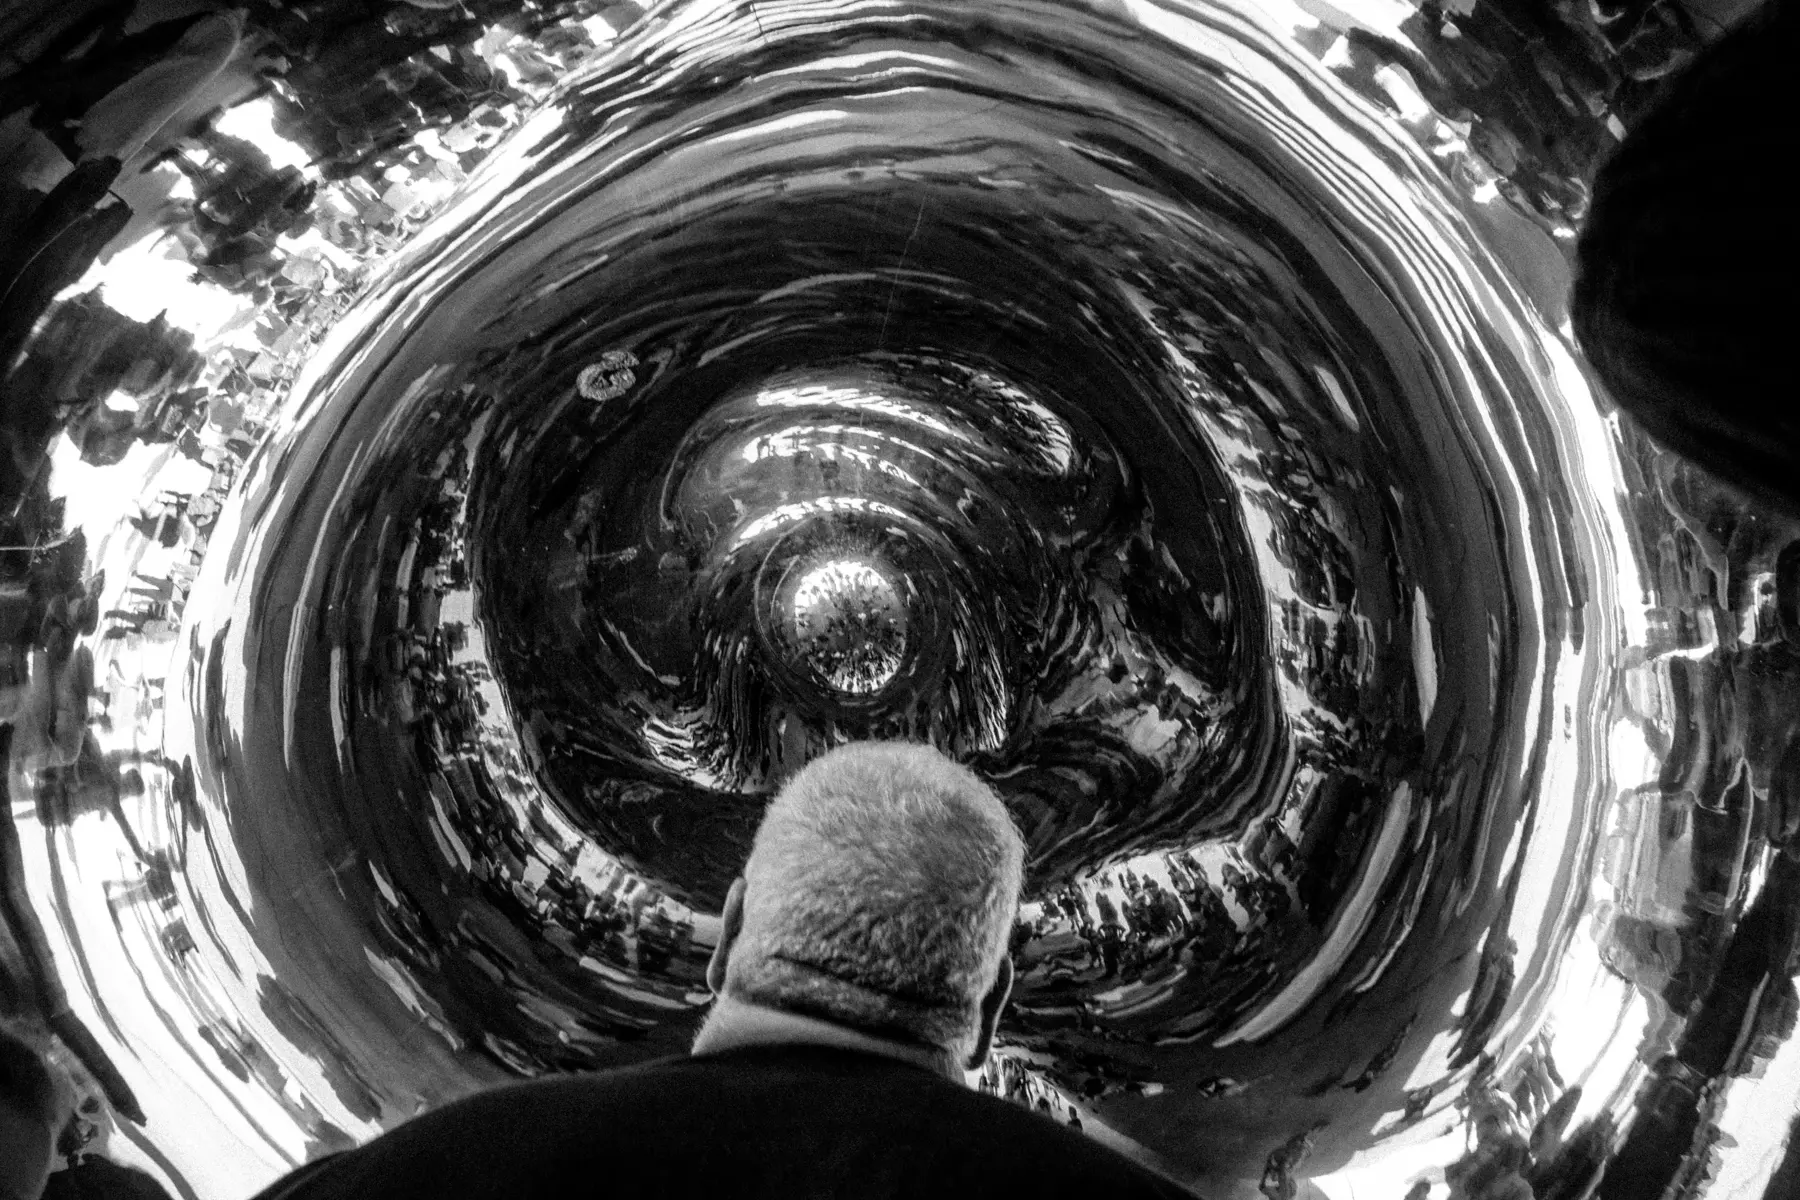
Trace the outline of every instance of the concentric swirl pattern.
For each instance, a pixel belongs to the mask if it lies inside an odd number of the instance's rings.
[[[1418,112],[1384,113],[1305,49],[1319,20],[1249,3],[716,2],[658,8],[512,133],[328,336],[219,513],[173,645],[117,653],[172,654],[164,708],[131,721],[169,767],[144,832],[191,947],[113,951],[114,970],[159,971],[234,1054],[156,1095],[146,1142],[189,1194],[224,1196],[487,1081],[679,1053],[697,1022],[719,906],[771,792],[810,756],[853,737],[932,741],[998,787],[1030,845],[1028,899],[1013,946],[1021,977],[988,1085],[1133,1147],[1210,1195],[1443,1196],[1650,1196],[1696,1171],[1727,1112],[1725,1080],[1776,1056],[1797,881],[1781,756],[1792,673],[1780,599],[1800,566],[1769,519],[1734,512],[1603,414],[1560,332],[1552,238],[1452,177],[1421,145]],[[196,1099],[213,1117],[171,1130],[171,1113]]]
[[[1066,10],[1050,36],[1037,9],[870,5],[683,9],[567,88],[393,271],[308,371],[297,424],[270,448],[220,527],[189,634],[207,648],[188,690],[196,770],[225,796],[260,795],[243,819],[295,849],[251,887],[329,887],[318,866],[353,851],[381,870],[330,907],[441,1010],[505,1011],[492,990],[561,1002],[483,1030],[507,1055],[544,1069],[674,1048],[688,1028],[703,948],[687,931],[720,903],[772,787],[812,753],[850,736],[930,739],[974,763],[1001,788],[1030,840],[1033,895],[1013,1037],[1112,1122],[1188,1167],[1246,1172],[1298,1129],[1363,1142],[1345,1109],[1394,1106],[1404,1077],[1480,974],[1556,953],[1555,885],[1511,927],[1507,899],[1596,834],[1591,782],[1545,775],[1595,737],[1591,621],[1599,517],[1558,422],[1587,396],[1558,391],[1542,333],[1478,251],[1446,190],[1398,139],[1333,140],[1343,100],[1234,13],[1154,14],[1171,26]],[[834,561],[872,573],[895,661],[873,689],[837,687],[797,636],[804,579]],[[658,965],[607,954],[605,913],[513,911],[491,975],[429,958],[444,937],[484,938],[458,892],[497,916],[516,890],[571,892],[619,881],[669,914]],[[447,677],[490,708],[459,728],[406,669],[428,572],[468,581],[440,603],[466,605],[472,636]],[[318,938],[311,1009],[328,1007],[342,935]],[[476,850],[510,840],[547,866],[482,870]],[[579,386],[608,355],[632,364],[628,384]],[[1394,1064],[1360,1093],[1347,1086],[1383,1055]]]

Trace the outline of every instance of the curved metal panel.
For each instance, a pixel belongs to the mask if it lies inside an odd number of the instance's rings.
[[[696,1026],[719,905],[774,787],[823,747],[866,736],[934,741],[996,784],[1031,848],[1016,994],[984,1086],[1127,1146],[1214,1196],[1750,1196],[1778,1172],[1800,1081],[1795,1045],[1794,531],[1658,451],[1595,394],[1566,334],[1566,253],[1592,165],[1723,13],[1176,0],[673,3],[342,5],[317,1],[216,13],[200,5],[24,7],[0,20],[13,56],[0,79],[5,460],[0,461],[6,782],[0,972],[6,1013],[90,1094],[91,1145],[190,1197],[232,1197],[478,1086],[680,1052]]]

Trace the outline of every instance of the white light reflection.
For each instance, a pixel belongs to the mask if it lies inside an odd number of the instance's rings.
[[[310,179],[322,178],[310,158],[300,146],[277,133],[273,125],[274,111],[267,98],[258,98],[234,106],[219,117],[215,126],[219,132],[250,142],[262,150],[276,167],[292,166],[299,169]]]
[[[781,505],[769,513],[746,524],[736,537],[735,544],[740,547],[775,530],[810,517],[838,513],[852,513],[876,515],[898,520],[904,519],[905,514],[893,506],[863,497],[849,496],[830,496],[811,500]]]
[[[848,461],[862,468],[887,475],[913,488],[921,488],[922,484],[915,476],[884,457],[842,442],[815,440],[820,436],[866,435],[880,441],[887,441],[870,431],[843,425],[831,425],[807,428],[796,428],[756,437],[746,444],[741,453],[745,462],[752,464],[774,458],[816,457],[829,461]],[[920,454],[917,448],[898,443],[904,448]]]
[[[195,278],[193,267],[180,257],[170,257],[170,246],[154,230],[103,262],[96,261],[77,282],[56,295],[59,302],[99,288],[107,307],[137,321],[150,322],[160,315],[171,324],[194,333],[203,345],[241,314],[255,309],[252,301]]]
[[[755,402],[760,407],[780,407],[789,408],[822,407],[877,414],[924,426],[941,435],[966,442],[971,440],[968,435],[927,412],[891,398],[875,395],[858,388],[828,385],[803,385],[768,389],[758,394]]]

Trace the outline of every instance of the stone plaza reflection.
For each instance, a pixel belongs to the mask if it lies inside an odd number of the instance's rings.
[[[1778,1196],[1800,1161],[1784,1145],[1800,1088],[1793,958],[1800,938],[1799,540],[1610,416],[1566,340],[1564,254],[1594,161],[1727,12],[1664,4],[1624,13],[1427,5],[1382,13],[1247,4],[945,5],[673,4],[640,23],[635,5],[474,0],[441,9],[311,1],[118,25],[77,5],[21,7],[0,84],[2,416],[0,717],[6,753],[0,1013],[34,1033],[91,1097],[91,1145],[188,1196],[231,1197],[477,1086],[681,1052],[701,1013],[718,906],[769,793],[798,763],[852,736],[933,740],[995,782],[1031,847],[1014,1006],[980,1087],[1151,1156],[1210,1196]]]

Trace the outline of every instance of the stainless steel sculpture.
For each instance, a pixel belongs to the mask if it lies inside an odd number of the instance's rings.
[[[680,1052],[696,1023],[718,906],[771,788],[818,749],[853,736],[931,739],[974,765],[1007,796],[1034,855],[1002,1059],[979,1084],[1129,1144],[1212,1197],[1785,1197],[1798,1184],[1796,1004],[1800,542],[1610,416],[1565,336],[1566,251],[1592,163],[1706,31],[1698,11],[1214,0],[695,0],[637,15],[628,5],[422,4],[353,18],[327,2],[119,27],[83,43],[79,15],[22,8],[0,97],[6,184],[1,313],[7,756],[1,999],[113,1113],[107,1151],[204,1200],[246,1195],[290,1167],[481,1085]],[[281,169],[208,114],[248,102],[305,155]]]

